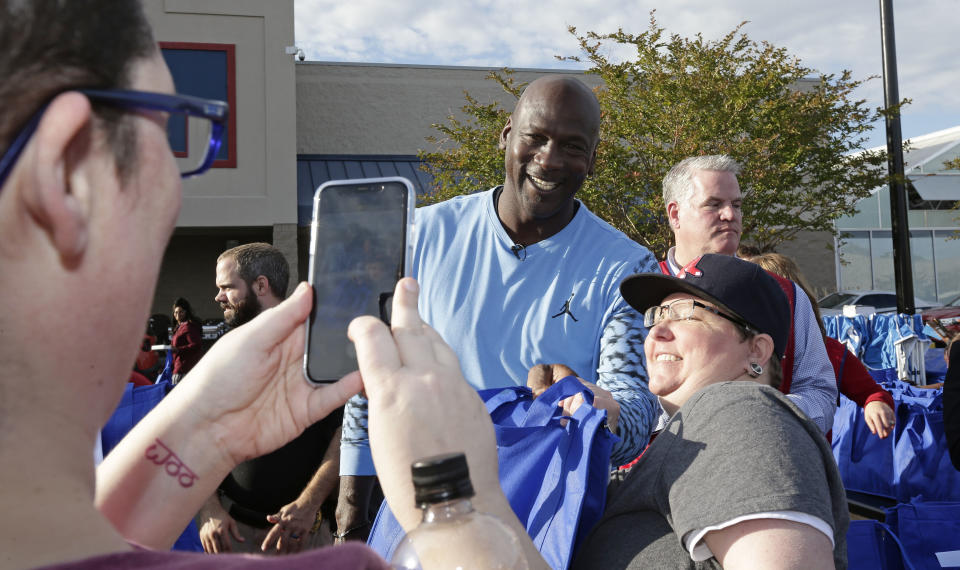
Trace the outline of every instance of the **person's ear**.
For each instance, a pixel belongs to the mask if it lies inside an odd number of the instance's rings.
[[[680,224],[679,219],[679,207],[678,202],[674,200],[669,202],[666,206],[666,209],[668,217],[668,221],[671,228],[674,231],[678,229]]]
[[[83,169],[78,167],[90,157],[94,146],[92,139],[93,114],[89,101],[80,93],[68,92],[58,96],[49,104],[22,158],[24,162],[24,183],[20,185],[23,201],[31,217],[49,237],[53,246],[65,262],[72,264],[79,260],[85,251],[88,239],[92,194],[90,181],[75,175]]]
[[[263,296],[269,294],[271,291],[267,277],[263,275],[258,275],[253,283],[254,291],[257,296]]]
[[[512,127],[512,117],[513,116],[509,117],[500,134],[498,146],[499,150],[505,150],[507,147],[507,139]]]
[[[597,157],[597,150],[599,145],[598,141],[597,144],[595,144],[591,155],[587,173],[588,176],[592,176],[594,173],[595,165]]]
[[[766,370],[768,362],[773,354],[774,348],[774,344],[771,336],[763,333],[754,336],[747,341],[750,343],[750,349],[748,354],[749,362],[745,364],[748,368],[750,363],[755,363],[760,365]]]

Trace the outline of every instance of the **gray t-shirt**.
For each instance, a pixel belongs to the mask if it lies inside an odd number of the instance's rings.
[[[818,517],[831,526],[835,541],[834,558],[837,568],[846,568],[846,533],[849,522],[845,493],[829,446],[819,429],[777,390],[752,382],[727,382],[706,387],[687,401],[647,450],[643,458],[619,486],[611,489],[604,517],[587,537],[573,564],[573,568],[720,568],[714,557],[695,564],[681,542],[687,533],[749,514],[774,511],[796,511]]]

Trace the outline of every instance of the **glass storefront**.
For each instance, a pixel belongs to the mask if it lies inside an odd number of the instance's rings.
[[[943,302],[960,294],[960,238],[954,229],[912,230],[910,241],[915,296],[920,299]],[[838,278],[838,290],[895,290],[892,233],[888,230],[839,230],[847,236],[839,244],[840,261],[837,266]]]

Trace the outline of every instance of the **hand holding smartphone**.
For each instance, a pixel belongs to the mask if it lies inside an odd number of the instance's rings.
[[[329,181],[320,186],[315,193],[310,248],[309,282],[313,288],[314,303],[307,325],[304,373],[308,381],[314,384],[332,383],[357,368],[355,349],[346,334],[348,324],[354,318],[363,314],[378,316],[389,324],[391,297],[397,281],[408,274],[412,257],[412,237],[415,194],[409,181],[399,177]]]

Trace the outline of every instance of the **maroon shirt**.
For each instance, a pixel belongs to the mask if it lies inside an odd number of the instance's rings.
[[[125,570],[133,568],[175,570],[215,570],[219,569],[240,570],[308,569],[341,570],[389,570],[389,565],[364,544],[353,542],[337,546],[323,548],[286,556],[266,556],[246,554],[222,554],[212,555],[182,552],[138,550],[92,557],[83,560],[44,566],[41,570]]]
[[[173,335],[171,342],[173,349],[173,374],[187,374],[200,359],[203,353],[202,348],[202,326],[194,321],[188,321],[179,325]]]

